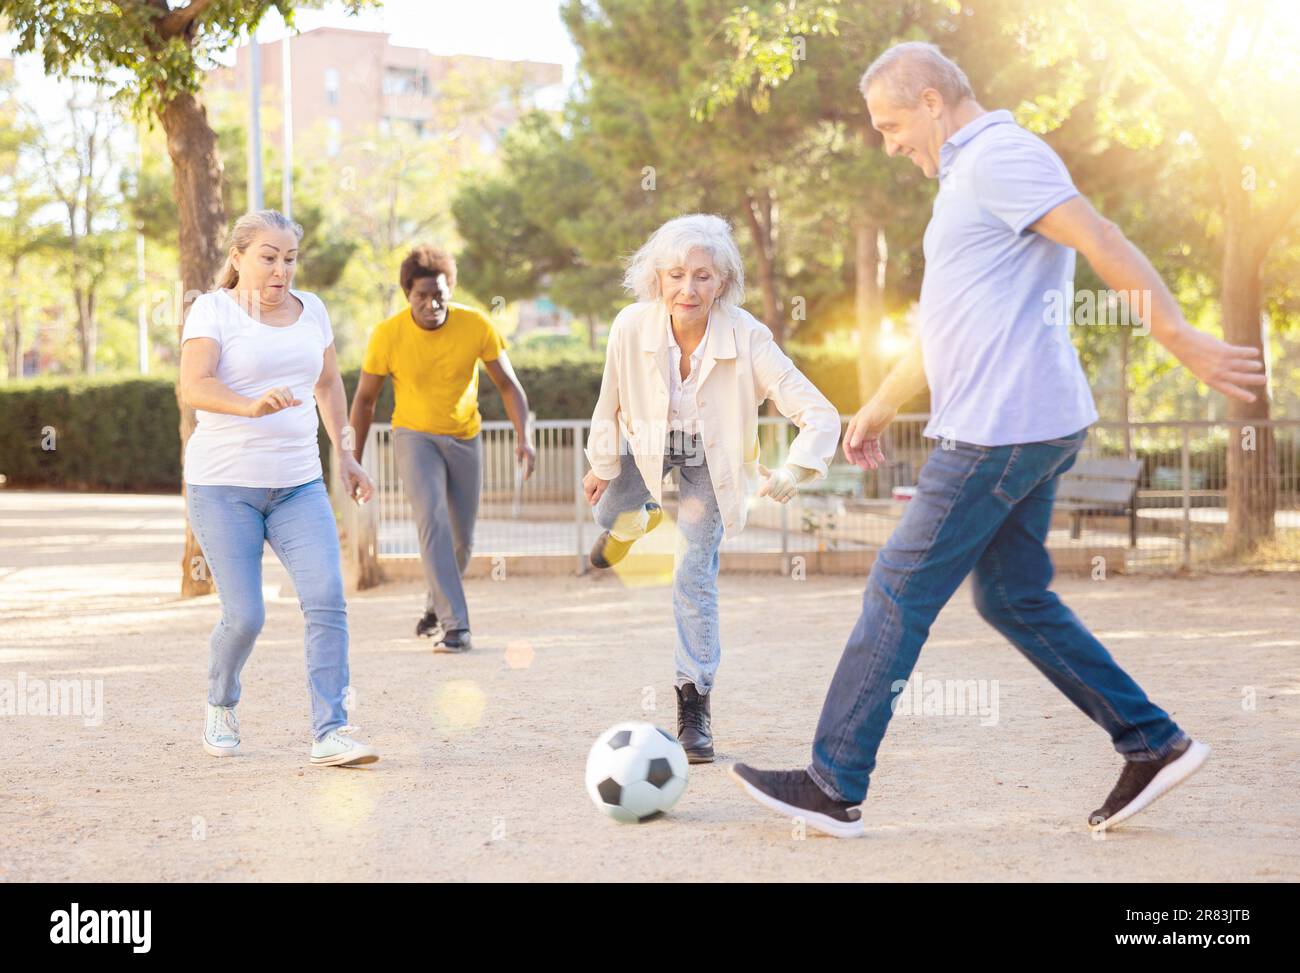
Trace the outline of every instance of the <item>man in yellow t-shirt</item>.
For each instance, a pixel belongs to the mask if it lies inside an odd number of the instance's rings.
[[[393,440],[399,474],[415,515],[428,590],[425,609],[415,634],[437,638],[434,651],[463,652],[471,647],[467,604],[461,579],[470,559],[481,485],[482,449],[478,403],[478,365],[480,360],[501,395],[516,433],[515,453],[526,480],[535,466],[526,396],[509,362],[504,341],[484,313],[450,301],[457,275],[454,259],[439,247],[417,246],[403,261],[398,278],[410,305],[378,325],[370,336],[350,416],[356,456],[360,461],[383,382],[391,374],[394,385]]]

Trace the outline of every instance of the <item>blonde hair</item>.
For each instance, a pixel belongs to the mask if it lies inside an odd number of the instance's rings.
[[[284,230],[294,233],[298,241],[303,240],[304,228],[278,211],[266,209],[246,212],[236,220],[230,232],[226,248],[227,255],[224,263],[215,278],[214,289],[227,289],[237,287],[239,275],[230,255],[231,248],[243,254],[261,231]]]
[[[728,222],[720,216],[696,213],[671,219],[657,229],[628,262],[623,285],[642,301],[653,301],[661,298],[658,271],[684,264],[691,249],[700,248],[709,253],[724,283],[716,299],[719,304],[733,307],[742,304],[745,296],[743,263]]]

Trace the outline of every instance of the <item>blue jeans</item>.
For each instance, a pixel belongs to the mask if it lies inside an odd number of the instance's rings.
[[[863,609],[836,670],[818,723],[809,774],[830,797],[858,803],[865,798],[876,754],[892,714],[893,686],[909,679],[933,620],[972,570],[975,608],[1085,714],[1108,732],[1117,751],[1130,761],[1164,757],[1185,735],[1166,713],[1153,703],[1049,587],[1054,568],[1045,546],[1059,476],[1072,466],[1087,436],[1087,429],[1058,440],[994,447],[955,443],[952,449],[936,448],[923,467],[914,497],[871,569],[863,599]]]
[[[266,540],[290,574],[304,615],[307,681],[310,694],[313,736],[316,740],[347,722],[342,699],[349,682],[348,651],[349,637],[336,523],[322,478],[284,489],[210,485],[187,485],[189,520],[217,586],[223,613],[211,636],[208,703],[233,707],[240,699],[240,675],[265,620],[261,564]]]
[[[700,436],[691,437],[671,432],[664,456],[663,476],[675,467],[678,471],[679,499],[677,524],[678,535],[674,561],[673,606],[677,632],[675,659],[677,688],[691,682],[702,696],[711,690],[721,655],[717,587],[723,526]],[[653,499],[628,448],[620,448],[621,468],[593,509],[595,522],[605,530],[613,529],[620,514],[634,512]]]

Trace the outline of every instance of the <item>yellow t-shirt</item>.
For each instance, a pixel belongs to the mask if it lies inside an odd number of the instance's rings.
[[[493,362],[507,346],[484,313],[467,306],[450,302],[446,322],[437,330],[427,331],[414,322],[409,307],[377,325],[369,340],[362,366],[363,371],[380,376],[393,376],[395,405],[392,425],[426,433],[469,439],[479,433],[481,418],[478,406],[478,361]]]

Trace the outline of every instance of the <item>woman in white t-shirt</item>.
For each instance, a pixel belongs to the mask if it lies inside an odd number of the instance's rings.
[[[378,760],[377,751],[349,735],[343,699],[348,685],[348,627],[338,537],[318,455],[318,403],[347,494],[359,503],[370,499],[374,484],[354,458],[346,421],[346,397],[337,363],[331,327],[324,305],[314,294],[291,289],[303,228],[274,210],[245,213],[233,226],[226,262],[213,291],[196,298],[186,317],[182,338],[180,390],[184,402],[197,410],[197,426],[189,440],[183,463],[190,522],[218,587],[223,615],[211,634],[208,703],[203,739],[206,752],[221,757],[239,752],[240,736],[234,709],[240,698],[240,674],[265,620],[260,569],[266,540],[291,575],[305,619],[306,660],[313,729],[312,764],[324,766],[358,765]]]

